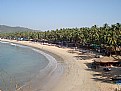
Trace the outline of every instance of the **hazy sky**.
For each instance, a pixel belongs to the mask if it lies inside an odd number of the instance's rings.
[[[121,23],[121,0],[0,0],[0,24],[2,24],[12,26],[20,26],[25,27],[42,30],[48,30],[60,28],[83,27],[89,27],[96,24],[97,25],[102,26],[104,23],[113,24],[118,22]]]

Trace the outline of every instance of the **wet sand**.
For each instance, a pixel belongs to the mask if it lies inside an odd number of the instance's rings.
[[[42,81],[45,82],[44,85],[40,83],[37,84],[38,88],[40,85],[40,89],[38,90],[28,90],[31,91],[114,91],[114,90],[117,86],[117,85],[106,83],[99,81],[95,80],[96,78],[92,75],[97,73],[93,71],[92,71],[87,67],[86,63],[89,63],[93,61],[91,60],[78,60],[74,57],[78,55],[74,53],[73,54],[68,52],[69,48],[59,48],[55,46],[41,45],[43,44],[37,43],[36,43],[28,41],[24,41],[8,40],[4,40],[2,41],[14,42],[12,43],[17,43],[38,48],[45,51],[46,52],[50,52],[50,55],[52,52],[52,56],[56,55],[59,56],[60,59],[63,59],[63,61],[60,61],[57,67],[52,71],[50,75],[47,75],[47,81],[46,78]],[[44,86],[41,86],[42,85]]]

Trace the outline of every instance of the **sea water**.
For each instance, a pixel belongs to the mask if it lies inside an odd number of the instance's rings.
[[[29,47],[16,44],[5,42],[0,42],[0,89],[4,90],[5,91],[13,91],[11,90],[16,89],[20,87],[21,85],[35,77],[37,73],[38,74],[40,70],[45,68],[48,64],[49,62],[47,58],[43,55],[35,51],[31,48]]]

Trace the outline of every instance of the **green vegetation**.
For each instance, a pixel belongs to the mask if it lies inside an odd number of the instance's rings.
[[[120,53],[121,45],[121,24],[119,23],[115,23],[117,24],[114,24],[110,26],[108,24],[104,24],[104,26],[102,27],[98,27],[95,25],[90,28],[86,27],[80,28],[71,28],[73,29],[68,28],[64,28],[59,30],[58,29],[49,31],[34,32],[30,31],[20,32],[8,33],[4,33],[0,34],[1,39],[2,38],[13,39],[24,38],[28,40],[32,39],[38,41],[46,40],[50,43],[60,43],[61,45],[65,45],[65,46],[70,43],[72,43],[75,45],[73,46],[80,47],[81,45],[86,46],[84,45],[94,46],[95,48],[100,47],[100,48],[104,48],[106,49],[108,53],[114,51],[119,51]]]

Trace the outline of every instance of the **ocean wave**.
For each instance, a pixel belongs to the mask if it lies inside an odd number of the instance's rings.
[[[63,69],[62,65],[59,65],[57,61],[53,56],[49,55],[49,54],[37,49],[30,47],[28,48],[30,48],[34,51],[39,53],[46,57],[47,58],[49,62],[47,66],[45,68],[41,69],[39,73],[38,74],[37,73],[35,77],[31,79],[31,85],[32,85],[36,84],[35,88],[34,86],[32,90],[34,91],[38,91],[38,89],[45,89],[45,85],[50,84],[52,84],[47,82],[46,81],[48,78],[48,81],[53,79],[53,82],[56,81],[56,76],[58,79],[59,75],[61,75],[63,73]],[[21,91],[19,90],[23,88],[24,89],[26,89],[26,87],[30,85],[30,82],[26,82],[25,84],[20,87],[21,88],[17,90],[17,91]],[[45,81],[42,85],[41,81],[44,80],[45,80]],[[41,84],[41,86],[37,86],[40,84]]]
[[[0,43],[5,43],[3,44],[8,43],[10,42],[0,41]]]

